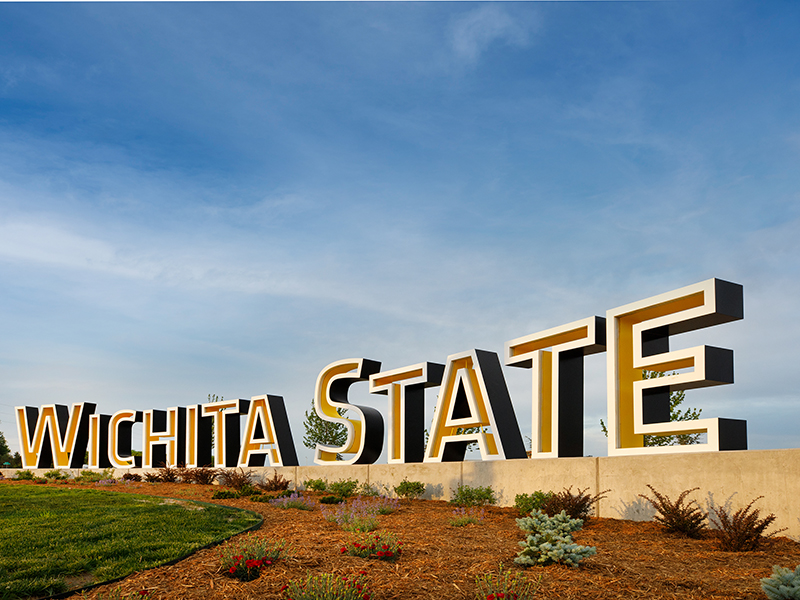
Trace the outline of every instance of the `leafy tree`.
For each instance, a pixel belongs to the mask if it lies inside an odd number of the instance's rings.
[[[325,421],[315,412],[313,398],[311,411],[306,411],[304,424],[305,432],[303,439],[304,446],[315,450],[317,443],[335,447],[343,446],[347,439],[347,430],[344,424]],[[346,409],[337,409],[338,415],[343,416]]]
[[[687,421],[699,419],[702,409],[688,408],[682,409],[681,406],[685,399],[685,392],[682,390],[670,393],[670,421]],[[700,438],[701,434],[687,434],[660,436],[648,435],[644,435],[644,447],[680,445],[691,445],[700,443]],[[665,376],[667,373],[656,371],[643,370],[643,379],[653,379]],[[600,422],[603,433],[608,436],[607,427],[601,418]]]
[[[0,431],[0,458],[3,458],[10,453],[10,449],[5,438],[3,433]],[[0,461],[0,465],[1,464],[6,461]]]

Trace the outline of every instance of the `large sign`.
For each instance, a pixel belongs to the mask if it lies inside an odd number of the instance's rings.
[[[594,316],[506,342],[504,364],[532,370],[532,459],[583,456],[584,356],[607,351],[609,456],[652,453],[747,449],[746,421],[720,418],[670,422],[669,397],[673,391],[733,383],[733,351],[706,345],[670,352],[670,336],[743,318],[743,286],[713,279],[607,311],[605,318]],[[444,365],[428,362],[382,371],[380,362],[363,358],[339,360],[325,367],[317,378],[313,408],[322,420],[346,426],[347,440],[339,447],[317,444],[313,461],[318,464],[372,464],[378,459],[387,440],[389,463],[462,461],[468,445],[476,442],[483,460],[524,459],[527,455],[498,354],[476,349],[449,355]],[[58,404],[15,408],[24,468],[81,467],[87,449],[91,468],[157,467],[161,464],[216,467],[293,466],[299,464],[283,398],[264,394],[250,398],[143,411],[122,410],[111,415],[95,414],[96,404],[76,403],[70,408]],[[349,387],[359,382],[368,382],[370,393],[387,395],[387,428],[378,409],[349,403]],[[706,443],[681,446],[644,447],[644,435],[669,435],[706,433]],[[438,386],[439,391],[429,438],[425,442],[424,389]],[[142,457],[132,456],[132,428],[136,422],[142,425]],[[670,373],[658,378],[643,379],[642,370]]]

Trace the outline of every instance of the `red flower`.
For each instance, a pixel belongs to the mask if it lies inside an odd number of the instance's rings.
[[[288,584],[282,587],[280,591],[281,593],[285,591],[289,587]]]
[[[340,551],[340,553],[344,553],[346,552],[346,548],[343,546]]]
[[[504,597],[505,599],[505,594],[502,592],[501,592],[497,594],[497,598],[503,599]]]
[[[229,573],[234,573],[236,572],[236,568],[237,567],[233,566],[229,568]]]
[[[495,595],[493,594],[489,594],[486,598],[486,600],[495,600]]]
[[[364,599],[362,600],[369,600],[370,597],[369,594],[364,594],[362,598]]]
[[[382,547],[383,550],[388,550],[389,548],[390,547],[386,544],[383,544]]]
[[[141,596],[149,596],[150,593],[149,590],[141,590],[137,593]]]
[[[363,571],[359,571],[359,574],[362,575],[367,575],[367,572],[362,570]]]

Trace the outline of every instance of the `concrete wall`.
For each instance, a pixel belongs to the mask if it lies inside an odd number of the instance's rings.
[[[683,490],[696,487],[701,488],[689,495],[706,511],[713,505],[723,505],[736,510],[760,495],[765,497],[755,504],[763,516],[773,513],[778,517],[772,529],[788,527],[786,534],[800,540],[800,449],[788,449],[617,457],[596,457],[529,460],[525,459],[485,462],[476,461],[395,465],[314,466],[286,467],[276,470],[300,488],[305,480],[318,478],[330,481],[352,478],[389,491],[405,478],[428,484],[425,498],[447,500],[458,485],[483,486],[491,485],[503,506],[513,505],[515,494],[544,490],[559,491],[565,487],[586,488],[593,494],[606,490],[611,490],[598,506],[598,516],[639,520],[651,519],[655,510],[637,494],[652,495],[647,484],[674,500]],[[14,477],[15,470],[0,470],[7,477]],[[274,469],[253,469],[270,476]],[[34,470],[40,475],[47,470]]]

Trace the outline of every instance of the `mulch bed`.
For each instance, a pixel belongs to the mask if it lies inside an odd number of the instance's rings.
[[[339,552],[351,535],[321,517],[320,512],[281,509],[244,499],[211,501],[211,495],[218,487],[177,484],[142,484],[104,488],[129,492],[218,503],[243,508],[262,514],[265,522],[256,535],[285,539],[294,547],[293,556],[266,569],[258,580],[246,583],[228,578],[221,572],[217,548],[203,550],[178,563],[133,574],[122,581],[90,590],[85,597],[102,600],[117,588],[124,594],[148,590],[150,599],[235,600],[284,598],[280,590],[290,579],[303,578],[308,573],[352,574],[365,569],[375,600],[411,599],[475,598],[475,575],[497,570],[499,564],[508,569],[519,569],[513,562],[523,537],[514,520],[518,515],[516,509],[487,507],[483,523],[458,528],[448,525],[454,508],[443,501],[418,501],[403,503],[397,513],[378,517],[382,528],[400,534],[403,540],[403,556],[395,563],[351,557]],[[526,569],[527,577],[542,579],[536,599],[557,600],[585,598],[608,600],[636,598],[718,600],[765,599],[758,580],[771,574],[773,564],[793,568],[800,563],[800,544],[782,536],[771,539],[757,552],[735,553],[718,550],[712,535],[698,541],[663,532],[659,524],[600,518],[590,520],[574,536],[576,543],[597,547],[597,554],[583,561],[579,569],[560,565]]]

